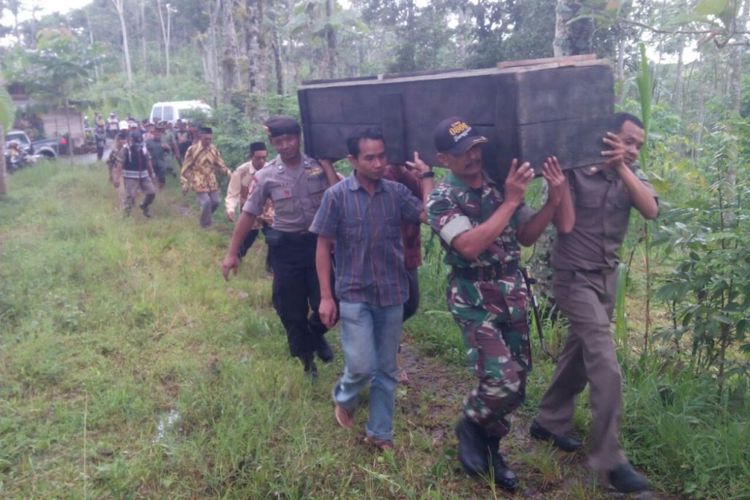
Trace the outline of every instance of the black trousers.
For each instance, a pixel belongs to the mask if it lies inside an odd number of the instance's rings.
[[[273,284],[273,305],[286,331],[290,354],[297,357],[301,357],[316,350],[325,341],[323,336],[327,329],[321,321],[318,312],[320,301],[320,290],[315,265],[315,253],[317,238],[315,234],[302,234],[284,233],[279,241],[269,246],[274,277]]]
[[[239,258],[244,258],[248,251],[254,243],[259,233],[259,230],[255,229],[250,231],[249,231],[246,237],[240,246],[238,253]]]
[[[253,230],[249,231],[245,239],[240,246],[238,252],[239,259],[243,259],[256,240],[260,230],[265,235],[268,230],[268,226],[264,226],[259,230]],[[271,248],[269,245],[268,251],[266,255],[266,270],[270,271],[272,269],[271,262]]]

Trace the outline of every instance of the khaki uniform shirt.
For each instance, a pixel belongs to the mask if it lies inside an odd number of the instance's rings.
[[[603,171],[599,165],[572,170],[568,174],[571,192],[575,210],[575,224],[572,232],[568,234],[558,234],[552,253],[551,261],[554,270],[581,271],[613,271],[619,261],[617,253],[623,241],[628,228],[630,210],[633,205],[632,200],[621,178],[613,171]],[[652,194],[657,199],[654,189],[636,164],[631,169]]]
[[[185,156],[181,173],[181,185],[190,187],[197,193],[204,192],[219,191],[219,186],[215,174],[215,170],[229,177],[230,172],[226,166],[217,148],[211,144],[206,148],[199,142],[188,148]]]
[[[273,228],[285,232],[301,233],[308,230],[321,203],[324,191],[329,187],[327,176],[317,161],[303,154],[301,165],[295,168],[288,168],[278,156],[254,175],[256,185],[252,188],[248,199],[243,208],[244,211],[256,216],[261,216],[267,200],[272,200],[274,212]]]

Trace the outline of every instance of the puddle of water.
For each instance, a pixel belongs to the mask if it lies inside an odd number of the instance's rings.
[[[152,441],[155,443],[162,443],[176,428],[177,432],[181,432],[179,425],[181,418],[180,414],[177,410],[173,409],[166,414],[162,414],[157,425],[156,434]]]

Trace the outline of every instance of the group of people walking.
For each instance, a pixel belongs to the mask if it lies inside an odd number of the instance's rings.
[[[592,423],[588,439],[588,464],[621,493],[647,490],[649,482],[630,465],[618,440],[623,383],[610,331],[617,281],[618,251],[624,239],[632,206],[648,219],[658,216],[658,198],[636,162],[645,138],[642,122],[634,115],[616,114],[611,132],[603,140],[602,164],[564,172],[554,155],[546,159],[541,172],[548,186],[545,204],[535,213],[523,201],[535,173],[530,165],[513,160],[503,185],[496,184],[482,170],[482,149],[487,140],[461,116],[448,117],[436,125],[433,137],[438,160],[449,172],[439,185],[433,186],[434,172],[416,153],[405,165],[389,165],[384,136],[378,129],[364,129],[347,139],[348,160],[354,173],[344,179],[329,160],[313,160],[301,151],[301,127],[293,117],[279,116],[265,121],[269,144],[279,154],[269,162],[265,141],[255,141],[249,147],[247,161],[230,172],[213,142],[213,131],[206,126],[190,131],[182,124],[172,133],[161,125],[132,124],[117,133],[108,162],[112,184],[119,189],[125,215],[130,215],[139,191],[145,195],[139,207],[146,218],[172,160],[179,164],[182,192],[194,191],[200,207],[200,226],[208,227],[221,201],[217,174],[231,176],[224,204],[228,220],[237,221],[221,269],[227,279],[262,231],[268,247],[266,268],[273,271],[272,303],[286,331],[289,350],[312,380],[318,377],[316,359],[329,364],[335,356],[324,334],[339,322],[344,371],[332,389],[335,422],[351,430],[362,391],[369,386],[369,413],[365,428],[367,442],[382,450],[393,449],[395,392],[398,381],[398,353],[404,321],[416,312],[419,303],[420,223],[428,224],[441,242],[450,271],[446,289],[447,307],[462,333],[478,384],[467,394],[456,429],[459,462],[470,475],[491,476],[499,487],[513,492],[519,480],[500,452],[499,442],[510,432],[511,414],[524,401],[531,362],[527,311],[528,291],[520,270],[521,246],[531,246],[551,222],[558,232],[551,255],[554,294],[571,327],[551,382],[529,431],[532,438],[548,441],[566,453],[580,449],[581,441],[570,435],[576,398],[589,384]]]
[[[225,278],[236,271],[246,248],[263,229],[274,280],[271,301],[286,331],[290,354],[299,359],[308,377],[317,377],[316,358],[328,364],[334,355],[323,334],[339,322],[345,370],[332,389],[335,421],[344,428],[352,429],[362,390],[369,385],[369,415],[365,425],[366,441],[382,450],[392,449],[398,350],[403,323],[418,307],[419,223],[427,223],[440,239],[450,271],[446,290],[447,306],[462,333],[478,384],[467,396],[456,429],[459,462],[470,475],[490,475],[499,487],[513,492],[519,480],[502,455],[498,444],[510,429],[512,412],[524,401],[527,374],[531,367],[527,312],[528,293],[520,269],[520,245],[531,246],[551,222],[558,233],[552,253],[553,281],[559,307],[570,323],[570,330],[551,383],[528,433],[569,453],[578,449],[582,442],[570,435],[576,398],[589,384],[592,425],[588,440],[590,465],[621,493],[647,490],[649,482],[630,465],[618,441],[622,380],[610,331],[617,277],[617,253],[625,235],[632,206],[648,219],[658,215],[658,197],[635,162],[645,139],[642,122],[633,115],[617,114],[612,131],[603,140],[602,164],[564,172],[555,157],[548,157],[541,169],[548,188],[546,203],[535,213],[523,201],[534,174],[530,164],[513,161],[503,185],[496,184],[482,171],[482,146],[487,140],[462,117],[449,117],[435,125],[434,140],[438,161],[450,172],[438,186],[433,186],[433,171],[417,154],[405,165],[389,165],[384,137],[379,130],[365,129],[347,139],[347,151],[353,173],[342,180],[330,161],[312,159],[301,152],[300,124],[291,117],[274,117],[265,122],[269,141],[279,155],[263,167],[267,154],[264,143],[251,145],[248,172],[238,175],[231,200],[227,197],[227,212],[233,219],[239,191],[242,208],[221,267]],[[203,158],[191,167],[195,173],[214,161],[206,145],[188,152]],[[208,194],[201,217],[214,210],[219,198]]]
[[[139,205],[145,217],[151,217],[150,206],[154,201],[157,191],[165,187],[168,173],[176,177],[175,166],[179,166],[181,187],[184,194],[193,191],[201,208],[200,225],[205,228],[212,224],[212,217],[220,202],[217,174],[230,176],[231,172],[225,164],[219,151],[213,143],[213,130],[209,127],[197,127],[178,121],[175,128],[166,122],[158,124],[149,123],[145,121],[141,124],[132,120],[126,123],[127,128],[116,133],[107,163],[110,181],[118,191],[124,214],[129,217],[139,192],[144,194],[144,201]]]

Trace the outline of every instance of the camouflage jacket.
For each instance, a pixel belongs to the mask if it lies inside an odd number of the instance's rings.
[[[474,189],[469,187],[450,173],[443,182],[431,193],[426,207],[430,225],[433,231],[440,236],[441,245],[446,249],[445,263],[449,265],[462,268],[471,267],[482,267],[519,260],[521,252],[516,236],[516,230],[519,224],[526,222],[531,217],[531,211],[524,203],[517,209],[506,228],[486,250],[475,261],[469,261],[451,246],[452,240],[460,234],[486,221],[504,201],[504,196],[493,181],[486,176],[481,188]]]

